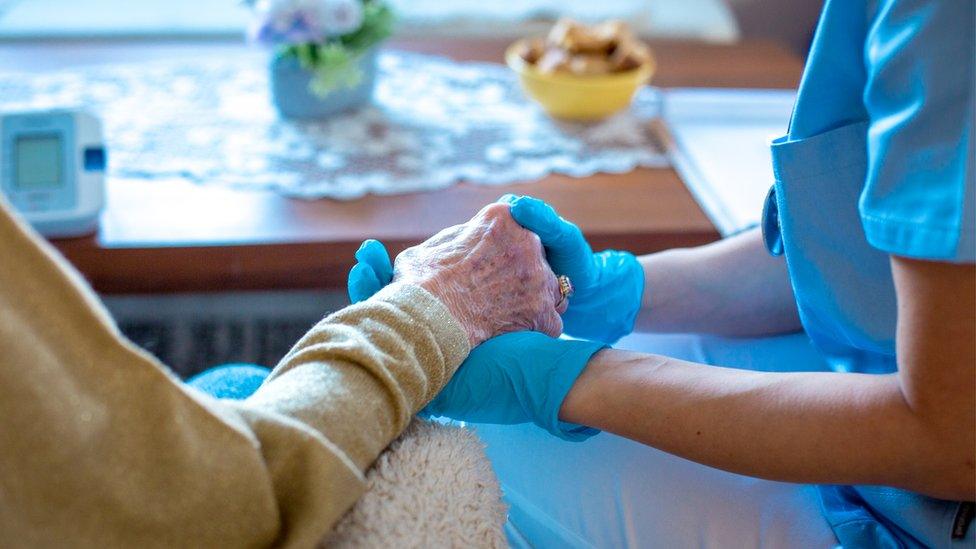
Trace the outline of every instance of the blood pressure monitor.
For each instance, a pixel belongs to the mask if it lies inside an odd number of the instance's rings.
[[[77,236],[93,232],[97,227],[99,215],[104,205],[104,176],[106,165],[106,154],[99,120],[86,112],[73,110],[56,110],[52,111],[0,114],[0,189],[14,207],[42,234],[51,237]]]

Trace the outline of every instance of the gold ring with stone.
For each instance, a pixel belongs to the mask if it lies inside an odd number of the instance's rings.
[[[572,296],[574,289],[569,277],[565,275],[559,275],[557,278],[560,294],[561,296],[559,301],[556,306],[559,307],[568,299]]]

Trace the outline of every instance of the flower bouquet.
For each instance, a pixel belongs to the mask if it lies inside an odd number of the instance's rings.
[[[274,104],[284,116],[303,118],[321,117],[359,106],[371,98],[375,80],[377,45],[392,33],[393,13],[382,0],[246,0],[253,10],[254,17],[249,33],[251,40],[272,47],[274,51],[271,63],[271,90]]]

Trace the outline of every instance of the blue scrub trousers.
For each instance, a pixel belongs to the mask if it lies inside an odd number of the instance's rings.
[[[584,442],[565,442],[532,425],[503,426],[472,424],[487,445],[487,452],[502,485],[510,510],[506,531],[513,547],[669,547],[793,547],[816,548],[837,546],[837,540],[822,513],[817,487],[768,481],[725,472],[679,458],[615,435],[602,433]],[[686,335],[633,335],[622,340],[615,347],[670,356],[703,363],[765,371],[825,371],[830,370],[803,334],[755,340],[731,339]]]

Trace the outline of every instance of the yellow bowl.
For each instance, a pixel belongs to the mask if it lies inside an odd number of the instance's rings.
[[[656,64],[652,55],[644,65],[630,71],[597,75],[577,75],[565,73],[544,73],[518,55],[522,40],[509,45],[505,55],[507,65],[517,73],[524,91],[537,102],[553,117],[574,120],[593,120],[606,117],[627,107],[638,89],[650,80]]]

